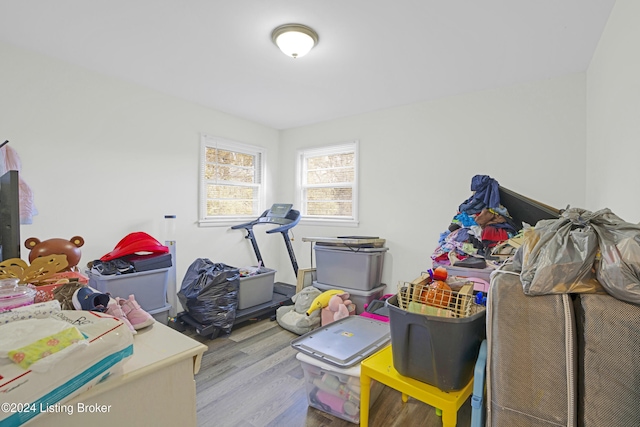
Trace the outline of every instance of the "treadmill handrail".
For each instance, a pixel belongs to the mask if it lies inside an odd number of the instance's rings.
[[[259,223],[259,219],[267,216],[269,210],[265,210],[258,218],[248,222],[232,226],[231,225],[231,229],[237,229],[244,228],[248,230],[252,228],[255,224]]]
[[[271,224],[280,225],[280,226],[266,231],[266,233],[272,234],[270,233],[284,232],[292,228],[300,222],[300,211],[291,209],[285,218],[279,218],[273,217],[266,221],[261,221],[262,218],[267,218],[268,210],[264,211],[262,215],[256,219],[249,222],[231,226],[231,229],[239,229],[243,228],[248,230],[253,228],[254,225],[259,224]]]
[[[299,223],[301,215],[299,211],[291,209],[285,218],[278,218],[278,220],[285,221],[290,221],[282,224],[280,227],[278,227],[265,231],[270,234],[279,232],[282,233],[292,228]],[[278,223],[277,221],[273,223]]]

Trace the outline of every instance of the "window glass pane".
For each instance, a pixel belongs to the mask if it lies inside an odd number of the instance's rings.
[[[333,216],[352,216],[352,206],[351,202],[311,202],[311,201],[307,203],[307,214],[310,215]]]
[[[310,157],[307,162],[309,169],[333,168],[344,167],[348,166],[352,168],[355,157],[353,153],[342,153],[344,154],[324,155],[325,156]]]
[[[217,162],[217,151],[216,149],[211,147],[207,147],[205,152],[206,160],[207,163],[213,163]]]
[[[257,189],[253,187],[233,186],[225,185],[207,185],[207,199],[244,199],[253,200],[257,195]]]
[[[220,178],[216,176],[216,171],[217,169],[215,165],[211,164],[206,164],[205,167],[205,179],[208,180],[216,180]]]
[[[307,199],[310,201],[322,201],[345,200],[352,200],[352,189],[348,187],[340,187],[336,188],[311,188],[307,190]]]
[[[226,150],[218,149],[218,162],[222,164],[227,164],[241,166],[254,167],[254,156],[252,155],[236,152]]]
[[[207,200],[207,216],[226,216],[249,215],[253,215],[253,201],[249,200]]]
[[[343,182],[352,182],[354,178],[354,169],[329,169],[327,170],[309,170],[307,173],[307,184],[327,184]]]
[[[239,182],[254,183],[254,171],[251,169],[220,165],[218,169],[219,171],[219,176],[216,177],[220,180],[235,182]]]

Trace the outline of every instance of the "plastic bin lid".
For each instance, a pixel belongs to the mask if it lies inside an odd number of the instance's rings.
[[[352,247],[382,247],[387,240],[376,237],[368,236],[342,236],[340,237],[303,237],[302,242],[314,242],[319,245],[335,246],[339,247],[343,246]]]
[[[355,365],[387,345],[390,341],[390,328],[388,323],[360,316],[349,316],[349,317],[333,322],[328,325],[313,330],[291,342],[291,346],[295,349],[316,359],[340,368],[347,368]]]
[[[4,303],[10,304],[15,301],[21,300],[25,298],[33,298],[37,291],[33,289],[26,286],[20,285],[18,283],[18,279],[9,278],[0,280],[0,304],[4,305]]]
[[[349,246],[340,246],[324,245],[314,244],[313,249],[317,251],[338,252],[366,253],[386,252],[390,249],[386,247],[371,247]]]
[[[386,284],[381,284],[381,285],[370,290],[361,290],[350,288],[325,284],[313,280],[312,285],[321,291],[325,291],[333,289],[341,290],[350,294],[350,296],[369,297],[376,294],[382,294],[386,288]]]

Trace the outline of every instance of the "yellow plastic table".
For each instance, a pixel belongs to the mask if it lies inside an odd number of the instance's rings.
[[[457,391],[445,392],[435,387],[414,379],[400,375],[393,366],[391,346],[388,346],[364,360],[361,364],[360,380],[361,384],[360,425],[364,427],[368,426],[370,391],[370,385],[372,379],[401,392],[403,402],[407,402],[408,395],[442,411],[443,427],[456,427],[458,410],[473,392],[473,377],[463,389]]]

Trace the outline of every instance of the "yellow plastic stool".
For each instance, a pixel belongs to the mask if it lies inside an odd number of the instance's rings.
[[[414,379],[400,375],[393,366],[391,346],[388,346],[364,360],[361,364],[360,380],[361,384],[360,425],[364,427],[368,426],[370,391],[371,379],[375,380],[401,392],[403,402],[407,402],[409,396],[421,401],[441,411],[443,427],[456,427],[458,410],[473,392],[473,377],[463,389],[457,391],[445,392],[435,387]]]

